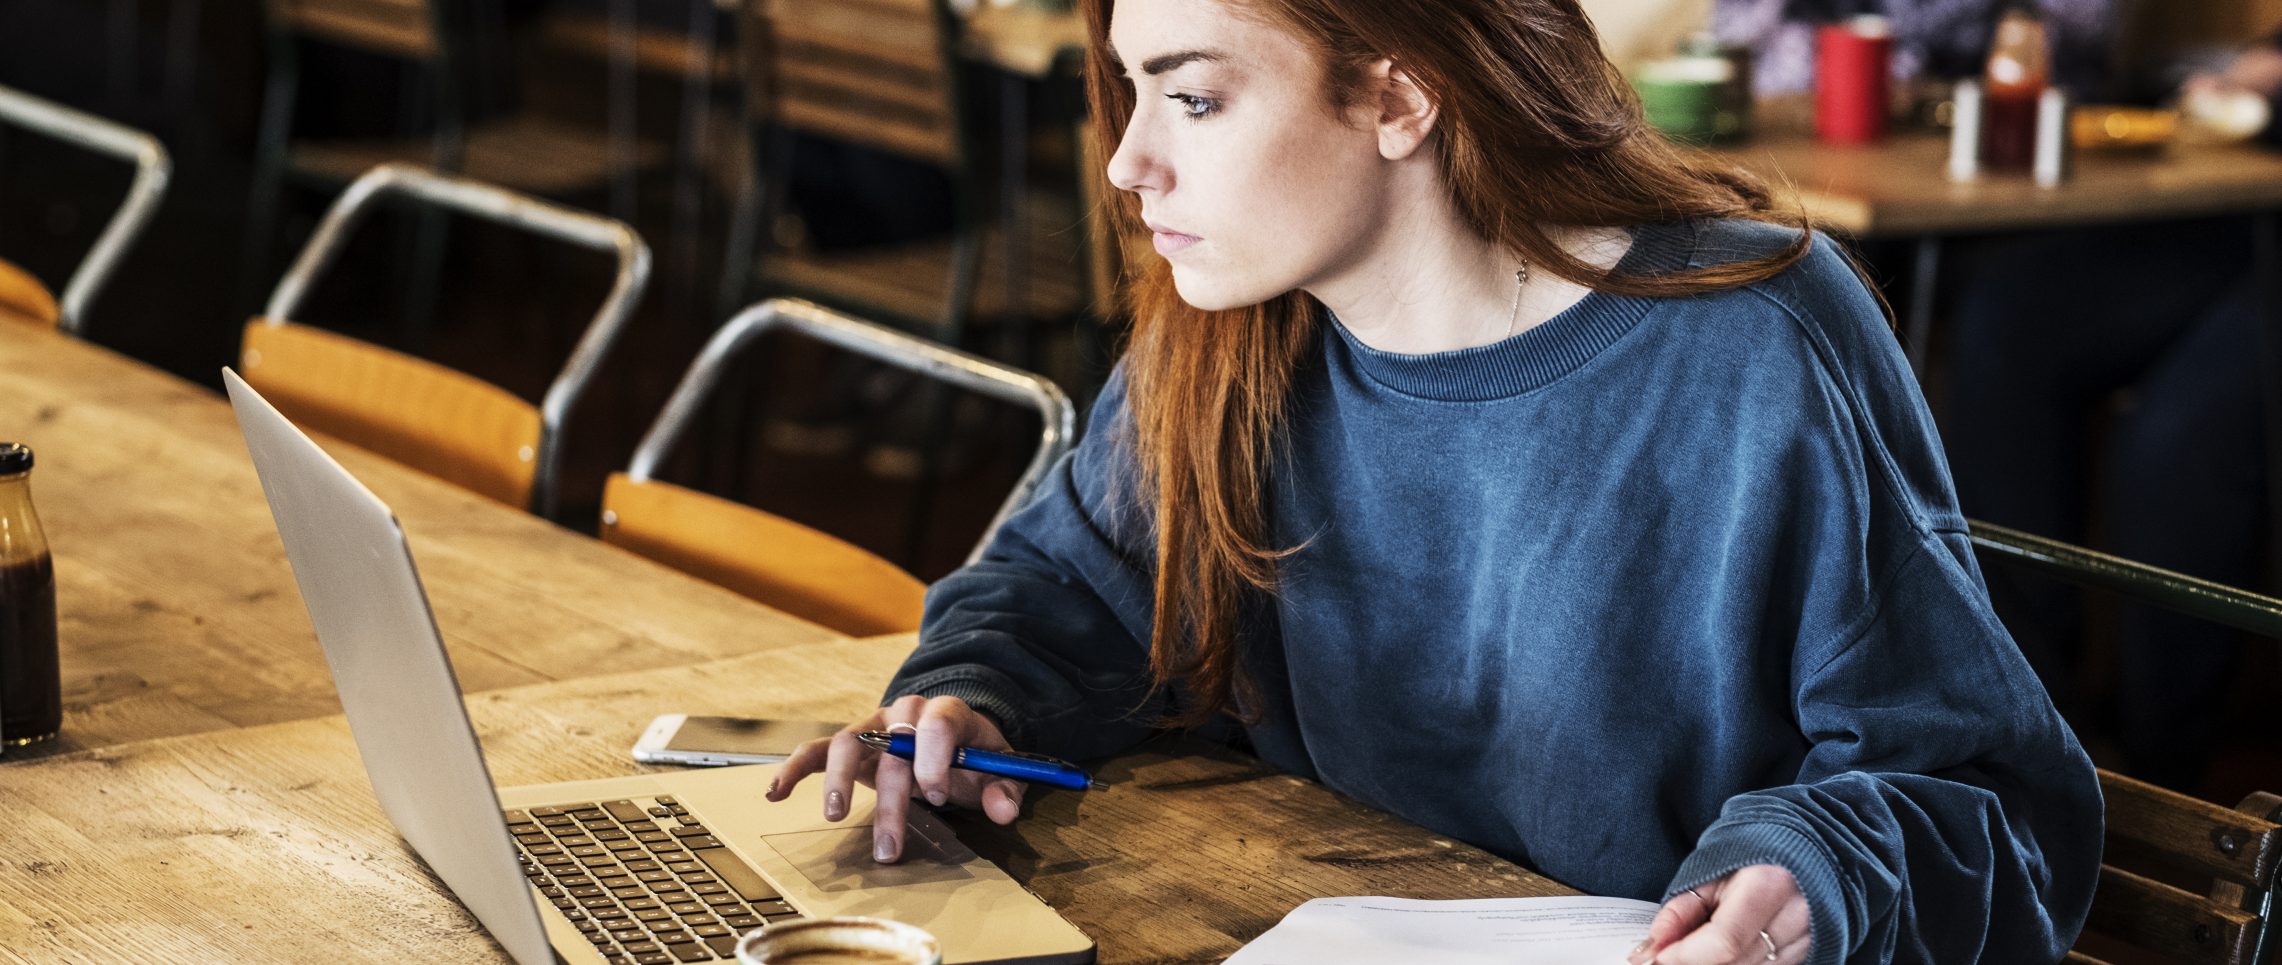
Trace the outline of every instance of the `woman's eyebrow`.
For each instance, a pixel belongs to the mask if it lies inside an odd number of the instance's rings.
[[[1144,61],[1142,65],[1142,72],[1149,75],[1162,74],[1194,62],[1218,62],[1228,59],[1218,51],[1206,49],[1184,51],[1157,56]]]
[[[1196,49],[1160,55],[1143,61],[1140,67],[1143,73],[1149,75],[1160,75],[1191,63],[1204,62],[1222,62],[1231,59],[1220,51],[1209,49]],[[1106,52],[1112,64],[1122,73],[1130,73],[1121,58],[1112,47]]]

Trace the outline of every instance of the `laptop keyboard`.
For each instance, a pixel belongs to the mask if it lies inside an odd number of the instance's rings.
[[[578,928],[608,962],[646,964],[734,959],[734,944],[745,931],[801,915],[756,871],[731,852],[671,796],[534,807],[503,812],[529,882]]]

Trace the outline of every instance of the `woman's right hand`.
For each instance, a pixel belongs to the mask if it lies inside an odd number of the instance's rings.
[[[833,822],[846,818],[853,783],[859,781],[875,789],[877,800],[873,821],[875,861],[891,863],[900,860],[909,802],[915,793],[937,806],[949,803],[980,810],[994,822],[1007,825],[1018,817],[1025,784],[1017,780],[950,768],[953,752],[963,746],[998,751],[1012,750],[997,726],[987,717],[956,697],[924,698],[916,695],[899,698],[829,738],[803,742],[787,759],[765,795],[770,802],[783,801],[800,781],[820,771],[825,775],[824,817]],[[915,750],[912,761],[884,754],[858,741],[857,734],[874,730],[914,730]]]

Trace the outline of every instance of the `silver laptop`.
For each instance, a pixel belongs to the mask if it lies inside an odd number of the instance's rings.
[[[797,916],[865,915],[897,919],[925,929],[941,941],[946,962],[1090,962],[1093,943],[1001,870],[961,845],[943,824],[921,810],[913,814],[902,863],[883,867],[870,859],[872,798],[860,787],[847,821],[822,821],[820,781],[805,781],[788,801],[770,805],[762,796],[774,767],[734,767],[495,789],[402,531],[389,508],[227,368],[227,388],[378,801],[401,835],[520,964],[730,960],[736,937],[767,922]]]

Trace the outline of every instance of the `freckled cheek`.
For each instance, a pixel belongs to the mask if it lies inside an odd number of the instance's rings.
[[[1231,192],[1213,206],[1214,219],[1223,225],[1223,255],[1244,261],[1250,273],[1262,276],[1260,280],[1296,284],[1299,276],[1314,271],[1330,249],[1343,247],[1359,230],[1357,173],[1315,151],[1313,145],[1293,145],[1247,158],[1241,166],[1248,176],[1231,181]]]

